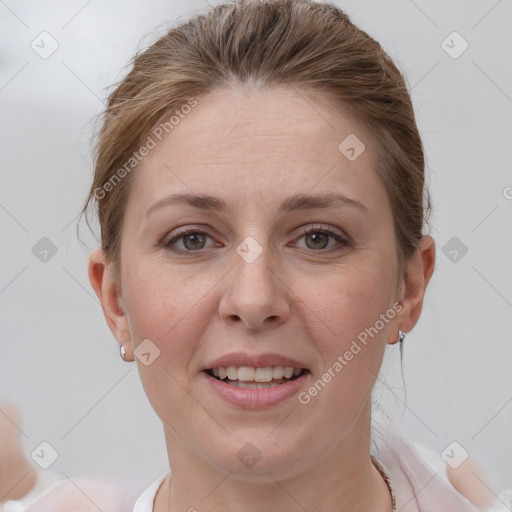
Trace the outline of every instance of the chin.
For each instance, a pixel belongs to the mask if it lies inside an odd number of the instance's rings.
[[[237,436],[236,440],[230,439],[229,443],[224,445],[220,443],[216,445],[222,448],[218,453],[210,453],[209,457],[221,472],[231,473],[230,477],[243,481],[255,483],[274,483],[277,477],[279,480],[289,478],[303,470],[304,460],[304,449],[295,444],[286,447],[285,439],[277,441],[264,438],[268,433],[267,429],[264,434],[257,436],[247,436],[243,437]],[[288,436],[288,441],[294,437]]]

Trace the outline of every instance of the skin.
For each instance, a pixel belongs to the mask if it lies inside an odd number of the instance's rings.
[[[424,294],[434,268],[436,244],[426,235],[408,265],[407,279],[400,278],[391,206],[382,182],[373,168],[375,149],[371,137],[348,113],[333,109],[322,99],[291,88],[260,91],[235,88],[208,95],[142,162],[134,174],[125,214],[121,248],[121,282],[113,282],[102,249],[91,253],[88,274],[115,338],[126,347],[128,360],[134,360],[134,349],[148,337],[160,350],[160,356],[148,367],[136,359],[142,383],[152,406],[163,423],[173,481],[166,480],[157,494],[154,510],[253,511],[392,511],[388,487],[369,459],[371,395],[386,345],[397,342],[399,328],[409,333],[420,317]],[[297,359],[311,370],[305,390],[348,350],[358,334],[374,324],[397,301],[402,308],[307,406],[293,397],[266,409],[245,409],[231,405],[214,393],[200,372],[206,363],[236,350],[256,354],[272,352]],[[364,204],[367,213],[348,205],[278,214],[279,203],[295,193],[314,194],[336,190]],[[225,199],[235,214],[198,209],[182,204],[163,207],[145,215],[150,206],[170,193],[204,193]],[[324,225],[350,237],[349,244],[341,244],[333,237],[320,241],[300,232],[300,227]],[[354,162],[339,152],[338,144],[354,132],[367,148]],[[174,253],[163,246],[187,225],[207,235],[204,241],[178,239],[173,246],[192,255]],[[256,260],[249,264],[234,250],[249,235],[263,248]],[[237,453],[247,442],[255,444],[262,458],[250,469],[237,458]]]
[[[3,510],[2,504],[9,500],[15,500],[20,499],[28,493],[34,485],[36,480],[36,472],[34,468],[27,459],[23,451],[20,428],[21,422],[21,414],[19,408],[12,402],[3,401],[0,405],[0,510]]]
[[[463,495],[470,501],[483,509],[490,506],[495,500],[497,495],[497,488],[481,466],[475,460],[469,459],[456,469],[447,465],[447,475],[452,485]]]

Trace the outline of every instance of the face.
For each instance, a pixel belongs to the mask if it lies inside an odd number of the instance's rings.
[[[136,359],[146,395],[162,421],[174,454],[186,453],[241,477],[246,473],[291,475],[314,467],[331,454],[341,451],[357,425],[364,426],[362,411],[367,411],[386,343],[397,336],[398,267],[392,213],[385,189],[373,167],[375,149],[372,139],[352,117],[305,93],[287,88],[263,91],[234,90],[217,92],[203,99],[142,162],[134,173],[125,215],[121,251],[121,302],[133,349],[149,355]],[[352,133],[366,146],[356,159],[338,146]],[[219,381],[211,371],[230,366],[235,385]],[[282,383],[283,366],[303,370],[299,377]],[[265,379],[274,379],[257,388],[243,379]],[[252,469],[247,456],[262,457]],[[207,200],[191,199],[199,195],[214,198]],[[187,193],[189,200],[175,197]],[[273,368],[253,372],[251,368]]]

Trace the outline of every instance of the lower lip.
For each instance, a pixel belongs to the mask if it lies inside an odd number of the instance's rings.
[[[263,389],[248,389],[235,387],[225,383],[212,377],[205,372],[201,374],[206,378],[213,389],[220,397],[232,404],[241,407],[251,409],[263,408],[272,406],[289,398],[297,393],[304,384],[309,375],[309,371],[304,371],[302,375],[296,379],[274,387]]]

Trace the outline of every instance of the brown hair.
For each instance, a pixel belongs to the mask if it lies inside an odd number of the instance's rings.
[[[349,112],[374,135],[377,151],[374,167],[384,183],[392,208],[401,272],[421,241],[424,218],[430,213],[429,189],[424,186],[424,151],[404,77],[377,41],[353,24],[347,15],[334,5],[306,0],[242,0],[219,5],[174,27],[145,51],[134,57],[132,69],[110,95],[96,142],[94,179],[82,215],[95,199],[101,232],[101,244],[112,267],[115,280],[119,279],[122,221],[130,184],[131,169],[136,167],[142,148],[149,140],[149,134],[160,124],[170,131],[172,122],[166,121],[175,111],[178,115],[186,105],[218,89],[235,84],[251,84],[257,87],[294,86],[321,93],[336,106]]]

